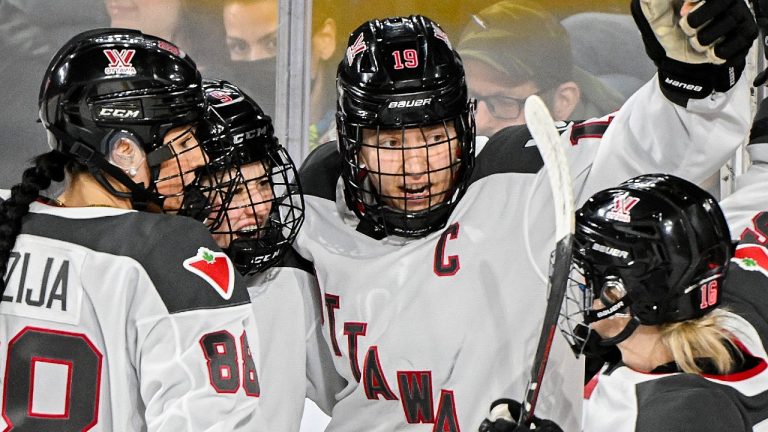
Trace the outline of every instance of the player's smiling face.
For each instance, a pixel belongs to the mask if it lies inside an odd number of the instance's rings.
[[[416,128],[373,131],[367,128],[363,132],[363,145],[360,152],[360,160],[366,167],[371,182],[385,204],[391,207],[409,212],[426,210],[447,200],[454,189],[455,175],[460,166],[459,147],[455,127],[451,123]]]
[[[235,168],[214,174],[214,179],[207,178],[202,181],[203,188],[212,188],[217,190],[211,194],[211,214],[206,224],[211,226],[219,217],[221,221],[212,230],[213,238],[220,247],[224,248],[228,247],[231,241],[239,237],[257,238],[264,235],[264,229],[269,223],[269,217],[275,197],[269,177],[269,167],[263,162],[255,162],[246,165],[239,169]],[[222,215],[221,211],[222,195],[227,195],[231,193],[232,197]]]
[[[215,181],[223,183],[236,182],[234,193],[228,206],[221,226],[213,230],[213,236],[219,246],[223,248],[228,247],[231,241],[240,237],[258,237],[262,235],[269,221],[269,214],[272,208],[274,195],[265,163],[257,162],[242,166],[239,176],[236,169],[224,173],[224,177]],[[214,208],[218,208],[220,202],[218,194],[215,199]]]

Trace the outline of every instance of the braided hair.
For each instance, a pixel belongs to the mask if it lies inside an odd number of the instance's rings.
[[[34,157],[34,165],[23,172],[21,183],[12,187],[10,197],[0,204],[0,295],[5,291],[5,276],[11,251],[21,230],[23,217],[29,212],[30,204],[40,196],[40,192],[50,186],[52,181],[60,182],[64,180],[66,171],[77,172],[84,170],[84,166],[76,161],[73,156],[55,150]]]

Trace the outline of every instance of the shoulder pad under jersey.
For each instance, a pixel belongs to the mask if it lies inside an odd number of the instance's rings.
[[[314,150],[303,162],[299,171],[299,175],[304,194],[310,196],[314,196],[334,201],[336,197],[336,186],[341,173],[343,161],[338,151],[336,142],[332,141],[321,145]]]
[[[45,237],[79,245],[98,252],[131,258],[138,262],[152,280],[154,287],[170,313],[201,309],[222,308],[247,303],[249,299],[243,280],[230,261],[216,244],[202,223],[187,217],[139,212],[128,212],[117,216],[83,219],[71,219],[48,214],[31,213],[22,228],[22,233]]]

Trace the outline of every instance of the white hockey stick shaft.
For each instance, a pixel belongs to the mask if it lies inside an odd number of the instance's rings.
[[[575,209],[572,182],[567,158],[563,149],[558,131],[548,110],[542,99],[535,95],[526,99],[525,108],[526,123],[543,158],[552,192],[555,213],[556,233],[555,257],[552,266],[549,283],[549,293],[545,314],[523,406],[521,421],[529,425],[533,416],[557,326],[561,306],[565,292],[571,265],[571,253],[572,239],[575,227]]]

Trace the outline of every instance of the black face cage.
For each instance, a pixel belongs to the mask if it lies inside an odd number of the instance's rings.
[[[588,339],[593,331],[587,322],[587,312],[592,310],[595,297],[592,289],[589,285],[584,266],[575,258],[572,263],[565,295],[561,308],[558,326],[560,331],[577,357],[584,354]],[[551,261],[555,260],[553,253]]]
[[[163,203],[163,212],[168,213],[188,216],[202,221],[207,217],[206,208],[207,197],[200,186],[202,179],[211,177],[212,173],[209,169],[210,160],[196,134],[196,126],[189,126],[166,144],[158,149],[148,154],[150,168],[153,181],[151,188]],[[165,175],[161,172],[165,167],[171,174]]]
[[[239,271],[245,275],[263,271],[278,261],[289,250],[304,220],[304,201],[295,165],[283,147],[277,145],[267,151],[264,159],[253,162],[241,159],[235,149],[212,163],[220,169],[201,183],[201,189],[207,200],[207,218],[205,222],[216,240],[228,254]]]
[[[348,205],[361,220],[366,220],[388,235],[392,234],[407,237],[421,237],[442,228],[446,223],[451,212],[465,191],[474,165],[475,145],[475,123],[472,105],[468,103],[466,108],[461,114],[430,125],[410,125],[395,129],[391,129],[351,123],[345,120],[340,122],[343,126],[339,131],[340,148],[344,161],[342,173]],[[406,131],[410,129],[418,129],[421,136],[418,143],[406,143]],[[399,131],[396,144],[387,139],[382,139],[382,131]],[[429,139],[435,134],[426,134],[425,129],[432,127],[441,129],[442,140]],[[423,161],[415,167],[408,162],[409,158],[419,158]],[[363,152],[375,155],[373,160],[364,161]],[[364,138],[366,129],[374,136]],[[393,160],[397,161],[389,164],[389,171],[384,165]],[[438,184],[447,178],[445,185]]]

